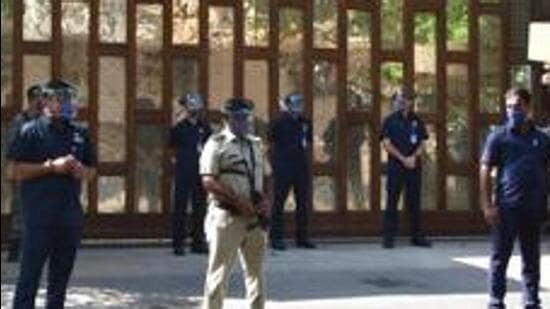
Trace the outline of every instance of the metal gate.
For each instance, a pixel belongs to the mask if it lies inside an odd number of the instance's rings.
[[[165,134],[177,111],[174,98],[185,91],[197,91],[206,96],[210,110],[215,111],[223,100],[233,95],[250,97],[257,103],[257,132],[264,135],[266,123],[276,114],[280,97],[292,91],[303,91],[306,102],[306,112],[314,121],[314,164],[312,234],[317,235],[347,236],[377,234],[381,226],[380,214],[384,207],[385,155],[379,144],[381,121],[389,111],[389,96],[401,82],[416,90],[417,111],[426,122],[430,136],[424,161],[423,220],[426,229],[435,234],[475,233],[484,229],[478,203],[477,161],[481,144],[491,125],[499,121],[502,109],[502,94],[509,82],[506,50],[507,8],[506,0],[245,0],[241,1],[225,0],[27,0],[23,1],[2,1],[2,149],[4,153],[8,121],[25,106],[24,89],[32,83],[55,76],[68,79],[81,87],[79,118],[88,124],[98,148],[99,158],[98,175],[85,189],[86,237],[156,237],[169,235],[172,165],[165,143]],[[9,188],[2,182],[2,240],[9,223]],[[292,204],[289,200],[288,226],[292,227]]]

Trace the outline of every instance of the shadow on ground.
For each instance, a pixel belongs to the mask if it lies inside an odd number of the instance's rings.
[[[268,286],[268,297],[271,302],[313,301],[323,299],[345,299],[409,295],[413,296],[478,295],[486,293],[487,246],[485,242],[443,242],[436,244],[434,249],[420,249],[402,245],[393,250],[382,250],[378,244],[322,244],[318,250],[311,251],[294,249],[281,253],[268,252],[266,267]],[[130,249],[93,249],[87,248],[80,251],[68,298],[67,308],[198,308],[202,294],[206,256],[190,255],[181,258],[173,257],[168,249],[160,248]],[[7,308],[12,299],[18,264],[2,264],[2,308]],[[242,298],[245,293],[239,266],[230,279],[229,298]],[[550,288],[550,281],[544,275],[550,271],[550,245],[546,242],[543,246],[543,289],[545,298]],[[509,292],[519,292],[519,260],[516,256],[510,265],[509,280]],[[44,292],[42,288],[39,297],[39,305],[43,304]]]

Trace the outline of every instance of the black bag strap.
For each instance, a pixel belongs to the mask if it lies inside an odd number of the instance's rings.
[[[255,175],[254,175],[256,168],[255,154],[254,149],[252,143],[249,139],[245,138],[244,140],[246,143],[249,153],[251,166],[249,166],[248,162],[245,158],[245,166],[249,183],[250,188],[251,196],[252,197],[255,190]],[[242,151],[242,144],[241,147],[241,152],[244,158],[244,151]]]

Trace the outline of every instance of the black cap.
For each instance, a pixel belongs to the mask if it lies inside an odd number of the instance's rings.
[[[27,88],[27,98],[30,99],[34,99],[40,97],[42,97],[44,94],[44,89],[41,85],[37,84],[34,84]]]
[[[254,104],[251,100],[243,98],[231,98],[224,103],[221,109],[222,113],[226,115],[249,115],[253,113],[254,109]]]
[[[52,79],[45,85],[47,88],[52,90],[57,96],[62,97],[67,96],[71,96],[75,95],[77,91],[77,87],[73,84],[65,80],[59,79]]]
[[[304,103],[304,99],[303,94],[295,92],[297,93],[292,93],[286,96],[284,100],[285,105],[288,107],[300,106],[303,107]]]

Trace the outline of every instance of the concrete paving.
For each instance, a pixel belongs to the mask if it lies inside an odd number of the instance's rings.
[[[435,308],[458,309],[485,308],[486,298],[487,242],[478,240],[464,241],[436,241],[433,249],[414,248],[403,242],[392,250],[382,250],[378,243],[366,242],[344,243],[322,243],[318,250],[301,250],[292,248],[282,253],[268,251],[266,267],[268,286],[268,309],[291,308],[315,309],[416,308],[428,309]],[[199,308],[201,299],[206,263],[206,256],[192,255],[173,257],[167,248],[85,248],[80,250],[68,297],[67,308],[138,308],[151,309],[174,308]],[[2,261],[1,280],[1,308],[10,308],[19,264],[7,264]],[[516,254],[512,260],[508,271],[509,285],[508,308],[520,308],[520,259]],[[231,277],[225,309],[246,308],[246,303],[243,298],[244,290],[239,266]],[[542,280],[542,298],[546,306],[550,306],[550,241],[547,236],[543,243]],[[43,307],[45,291],[42,287],[39,294],[38,305]]]

